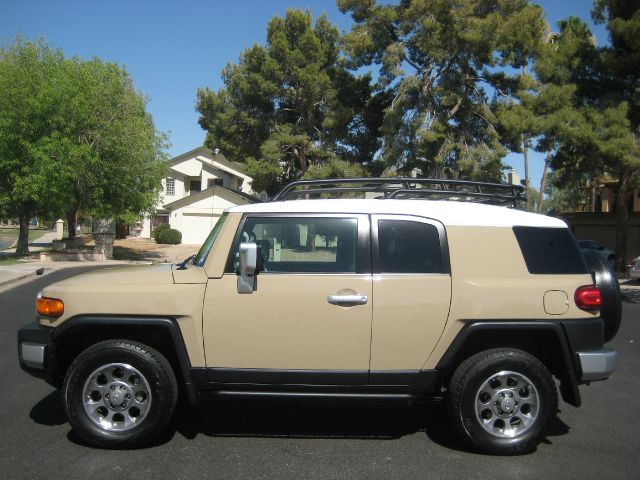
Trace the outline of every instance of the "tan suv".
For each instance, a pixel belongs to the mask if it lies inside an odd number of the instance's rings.
[[[232,208],[222,215],[198,254],[182,263],[107,269],[75,277],[44,288],[37,300],[38,321],[21,329],[18,336],[21,367],[61,388],[70,423],[79,436],[96,447],[133,447],[157,437],[172,415],[179,393],[196,403],[202,390],[231,395],[304,395],[400,399],[441,399],[447,404],[454,427],[476,450],[507,455],[532,450],[543,437],[557,410],[556,376],[564,402],[580,405],[579,384],[605,379],[615,370],[616,352],[602,345],[616,334],[620,320],[619,287],[604,261],[588,265],[563,221],[484,202],[517,204],[523,199],[520,187],[419,179],[353,179],[291,183],[274,201]]]

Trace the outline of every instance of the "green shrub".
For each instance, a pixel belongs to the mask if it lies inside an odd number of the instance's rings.
[[[182,235],[180,231],[173,229],[165,229],[159,234],[157,242],[163,244],[180,244],[182,239]]]
[[[161,224],[156,227],[155,228],[153,232],[153,236],[156,242],[159,243],[163,243],[159,241],[160,234],[162,233],[162,232],[170,229],[170,225],[168,224],[162,223],[164,224]]]

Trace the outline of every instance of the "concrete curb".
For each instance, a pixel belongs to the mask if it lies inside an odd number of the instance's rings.
[[[131,265],[149,264],[151,262],[140,262],[128,261],[113,260],[109,261],[85,261],[53,262],[42,262],[46,264],[44,265],[39,261],[28,262],[31,266],[21,265],[19,269],[4,268],[0,267],[0,277],[5,276],[9,278],[0,279],[0,290],[6,290],[8,285],[24,283],[25,280],[30,281],[35,280],[37,277],[44,276],[55,271],[65,269],[80,268],[89,266],[112,267]],[[41,275],[36,275],[40,269],[44,269]],[[9,269],[10,273],[3,275]]]
[[[5,286],[23,280],[32,276],[38,276],[36,272],[40,269],[37,269],[23,273],[19,273],[12,277],[4,280],[0,280],[0,288]],[[44,274],[44,273],[39,276]]]

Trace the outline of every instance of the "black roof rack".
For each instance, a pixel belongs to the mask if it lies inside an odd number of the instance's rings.
[[[297,181],[287,184],[271,201],[280,201],[304,198],[305,199],[334,197],[341,198],[420,199],[425,198],[443,200],[469,201],[518,208],[522,208],[526,200],[523,186],[519,185],[458,180],[402,177],[393,177],[389,178],[345,178]]]

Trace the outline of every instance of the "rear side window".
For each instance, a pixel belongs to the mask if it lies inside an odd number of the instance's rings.
[[[434,225],[413,221],[380,219],[378,223],[378,267],[379,273],[443,273],[443,266],[440,242],[438,231]]]
[[[583,274],[588,273],[587,266],[574,238],[570,231],[565,228],[553,228],[517,226],[512,228],[518,242],[530,274]]]

